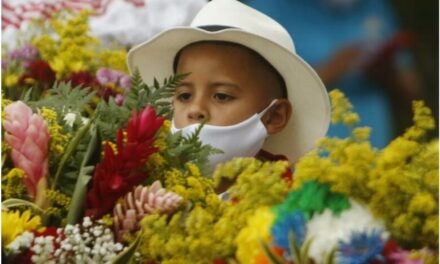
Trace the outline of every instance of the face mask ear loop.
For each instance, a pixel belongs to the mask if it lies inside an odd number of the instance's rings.
[[[277,99],[273,99],[275,100],[272,100],[270,104],[265,109],[259,113],[258,114],[261,119],[275,104],[276,104],[278,100]]]

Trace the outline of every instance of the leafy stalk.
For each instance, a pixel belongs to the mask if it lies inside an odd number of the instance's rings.
[[[268,257],[270,262],[273,264],[285,264],[285,261],[278,256],[274,253],[273,252],[265,242],[261,241],[260,242],[260,243],[266,256]]]
[[[141,240],[142,234],[142,230],[137,236],[134,242],[132,242],[130,246],[118,255],[112,262],[112,264],[120,264],[133,263],[133,258],[136,251],[138,247]]]
[[[295,263],[299,264],[303,264],[302,260],[302,256],[297,242],[296,237],[293,231],[289,231],[288,237],[289,239],[289,249]]]
[[[54,179],[52,182],[51,189],[55,189],[56,188],[59,177],[68,159],[71,157],[79,143],[83,138],[90,128],[97,116],[95,114],[89,121],[86,125],[79,129],[73,138],[68,145],[66,150],[63,155],[60,161],[55,174]]]
[[[73,192],[71,203],[67,217],[67,224],[75,224],[78,220],[83,207],[86,196],[87,190],[87,185],[93,176],[89,175],[93,172],[94,166],[86,166],[95,151],[98,145],[97,140],[97,133],[96,129],[91,128],[92,136],[90,141],[86,152],[81,164],[77,180],[75,185],[74,194]]]
[[[194,163],[196,165],[201,169],[202,174],[207,175],[211,174],[210,173],[208,165],[208,156],[215,154],[223,153],[222,151],[213,147],[209,145],[203,145],[199,139],[199,135],[203,127],[202,123],[192,134],[185,138],[180,131],[176,133],[168,135],[166,140],[168,147],[163,154],[172,167],[181,168],[183,169],[185,164],[188,162]]]
[[[38,206],[34,203],[30,202],[29,201],[15,198],[11,198],[2,202],[2,209],[7,209],[17,207],[26,206],[24,207],[29,207],[34,210],[41,214],[43,213],[43,210]]]
[[[64,116],[67,112],[82,113],[84,112],[87,106],[91,103],[92,99],[96,94],[88,88],[84,88],[80,86],[72,87],[70,82],[58,82],[53,85],[53,87],[47,91],[49,91],[49,95],[40,100],[36,101],[29,102],[29,106],[30,105],[35,108],[48,107],[54,109],[60,116]]]

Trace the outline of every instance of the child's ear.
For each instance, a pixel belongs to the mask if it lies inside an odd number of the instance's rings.
[[[289,100],[285,99],[278,99],[274,107],[264,116],[262,120],[267,130],[269,135],[275,134],[279,132],[284,129],[290,119],[292,112],[292,106]]]

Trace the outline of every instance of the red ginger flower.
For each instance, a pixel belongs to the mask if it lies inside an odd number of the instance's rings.
[[[50,137],[47,124],[41,116],[32,113],[32,109],[19,100],[5,107],[6,118],[3,124],[6,131],[5,136],[5,140],[11,147],[11,157],[15,167],[22,169],[26,174],[25,185],[30,196],[34,198],[43,195],[44,190],[38,189],[44,186],[43,182],[47,181],[45,177],[48,171],[48,149]]]
[[[141,113],[134,112],[129,120],[126,132],[126,143],[124,140],[124,134],[122,129],[118,130],[115,153],[108,142],[104,147],[104,158],[96,167],[91,188],[87,197],[86,215],[98,218],[111,211],[116,203],[117,199],[129,192],[136,185],[138,185],[148,177],[147,171],[145,171],[144,166],[149,156],[159,150],[153,146],[155,134],[163,124],[164,118],[156,116],[154,109],[150,107],[146,107]]]

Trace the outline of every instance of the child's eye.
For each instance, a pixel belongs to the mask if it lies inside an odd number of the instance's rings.
[[[229,101],[233,99],[233,97],[227,94],[223,93],[217,93],[215,94],[214,95],[214,99],[215,99],[220,102],[225,102]]]
[[[191,98],[191,93],[185,92],[181,93],[177,95],[177,100],[184,102],[190,100]]]

